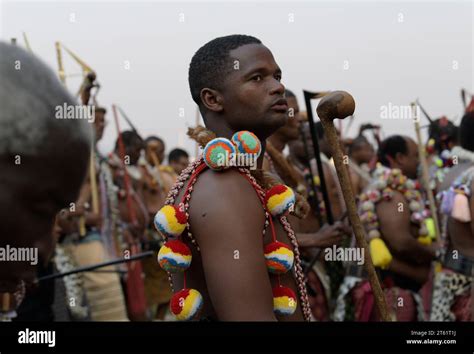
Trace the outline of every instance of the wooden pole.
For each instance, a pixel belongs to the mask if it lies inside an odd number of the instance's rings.
[[[358,214],[347,167],[344,163],[343,155],[335,127],[333,121],[336,118],[343,119],[353,114],[355,107],[355,103],[353,97],[345,91],[335,91],[322,98],[317,107],[317,113],[320,118],[327,138],[331,146],[336,169],[348,213],[349,219],[353,228],[358,247],[363,247],[365,254],[369,256],[365,258],[365,266],[374,296],[375,301],[381,317],[382,321],[391,321],[388,311],[386,301],[370,256],[369,247],[365,238],[365,233]]]
[[[58,72],[60,81],[65,85],[66,85],[66,78],[63,64],[62,57],[61,46],[60,42],[55,42],[56,53],[58,64]]]
[[[438,241],[440,238],[440,230],[437,209],[434,197],[433,192],[430,186],[428,165],[427,163],[424,145],[422,141],[419,120],[420,122],[420,118],[418,115],[418,106],[414,101],[411,104],[414,123],[418,145],[418,152],[420,161],[422,168],[422,181],[426,192],[428,197],[429,204],[431,215],[434,221],[436,238]]]

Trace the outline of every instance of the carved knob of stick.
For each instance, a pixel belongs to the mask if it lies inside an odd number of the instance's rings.
[[[317,113],[321,120],[331,121],[337,118],[343,119],[349,116],[353,115],[355,108],[355,102],[352,96],[348,93],[344,91],[335,91],[328,94],[322,98],[317,107]]]

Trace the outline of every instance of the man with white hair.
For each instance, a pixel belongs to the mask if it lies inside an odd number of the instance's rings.
[[[73,119],[56,119],[55,115],[57,106],[78,104],[61,84],[52,70],[36,57],[20,48],[0,42],[0,146],[0,214],[2,222],[0,224],[0,317],[12,318],[24,295],[25,284],[31,283],[36,277],[36,265],[30,260],[18,260],[11,255],[26,248],[37,251],[39,262],[45,263],[50,257],[54,248],[52,229],[55,216],[60,209],[67,207],[77,198],[79,189],[85,176],[90,150],[92,132],[87,120]],[[4,250],[9,250],[10,254],[6,254]]]

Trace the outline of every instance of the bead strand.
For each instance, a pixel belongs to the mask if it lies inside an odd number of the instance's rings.
[[[290,224],[287,220],[285,216],[280,217],[280,221],[284,228],[293,246],[295,257],[295,277],[297,282],[297,286],[299,291],[301,306],[306,321],[310,321],[311,317],[311,311],[308,298],[304,276],[301,264],[301,260],[297,241],[293,230]],[[241,170],[248,176],[252,183],[254,187],[260,195],[261,197],[265,198],[265,192],[261,186],[257,182],[255,178],[251,175],[249,170],[243,168],[239,170]],[[266,210],[266,216],[271,217]],[[268,221],[266,220],[266,226]]]
[[[305,320],[310,321],[311,317],[311,311],[308,298],[304,276],[301,264],[301,260],[297,241],[294,232],[285,216],[281,216],[280,220],[289,237],[294,249],[295,259],[295,275],[297,280],[299,293]]]

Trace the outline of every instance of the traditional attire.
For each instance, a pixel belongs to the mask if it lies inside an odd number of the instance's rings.
[[[441,202],[441,212],[444,214],[442,220],[443,260],[441,269],[435,273],[430,320],[435,321],[472,321],[472,312],[474,268],[474,260],[458,251],[453,252],[452,246],[449,241],[448,224],[450,218],[462,222],[467,223],[471,222],[470,217],[469,200],[472,196],[471,186],[474,179],[474,166],[471,166],[458,177],[447,191],[440,192],[438,196]],[[462,160],[464,155],[470,155],[468,159],[474,162],[474,154],[458,147],[453,152]]]

